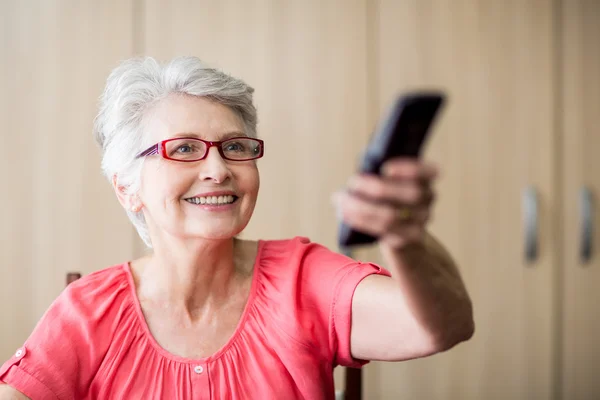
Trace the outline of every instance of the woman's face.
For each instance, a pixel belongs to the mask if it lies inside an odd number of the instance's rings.
[[[229,161],[222,158],[217,147],[211,147],[205,159],[187,163],[164,159],[159,155],[148,156],[143,167],[140,190],[138,196],[153,241],[165,234],[181,238],[225,239],[233,237],[246,227],[254,210],[259,188],[259,174],[255,161]],[[179,136],[194,137],[210,141],[217,141],[236,136],[246,136],[242,119],[228,107],[204,98],[182,95],[171,95],[152,109],[145,132],[152,138],[152,143]],[[223,204],[233,198],[233,203]]]

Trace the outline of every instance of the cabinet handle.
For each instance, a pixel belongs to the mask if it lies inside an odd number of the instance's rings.
[[[580,192],[581,229],[580,261],[585,264],[591,260],[593,251],[593,224],[594,220],[593,209],[593,200],[591,191],[587,187],[583,187]]]
[[[523,197],[524,224],[525,236],[525,259],[529,262],[533,262],[537,259],[538,253],[538,197],[536,189],[530,186],[525,189]]]

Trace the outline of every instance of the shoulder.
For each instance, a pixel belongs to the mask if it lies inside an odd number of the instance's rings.
[[[292,262],[296,262],[300,264],[313,261],[322,260],[324,261],[332,258],[344,262],[352,262],[352,259],[336,252],[330,249],[324,245],[313,241],[310,238],[302,236],[294,236],[296,237],[276,240],[260,240],[260,248],[261,256],[266,256],[272,258],[285,259],[288,263]]]
[[[53,302],[39,321],[26,343],[29,347],[44,346],[50,352],[62,347],[94,347],[95,349],[106,348],[117,327],[123,325],[119,322],[135,317],[135,306],[129,290],[128,275],[128,264],[121,264],[91,273],[69,284]]]
[[[295,285],[302,286],[307,292],[330,293],[336,289],[339,283],[353,277],[359,280],[370,274],[381,274],[388,275],[390,274],[378,265],[372,263],[359,261],[333,250],[322,244],[313,241],[306,237],[298,236],[288,239],[262,241],[259,250],[260,267],[262,271],[262,275],[275,282],[289,281],[288,285]]]
[[[52,303],[38,322],[36,331],[46,331],[50,329],[70,329],[78,331],[89,330],[92,334],[100,328],[111,324],[110,322],[132,312],[134,308],[134,302],[131,296],[128,269],[128,264],[119,264],[89,274],[69,284]]]
[[[123,263],[94,272],[84,276],[68,285],[57,299],[56,302],[60,303],[64,302],[72,306],[94,309],[108,302],[112,302],[124,296],[118,296],[128,294],[129,284],[128,263]]]
[[[18,352],[0,368],[0,380],[10,384],[32,398],[81,398],[97,370],[115,334],[115,327],[129,316],[134,315],[133,302],[129,301],[127,264],[121,264],[92,273],[68,285],[48,308],[32,332]]]
[[[290,337],[312,349],[330,362],[351,364],[349,353],[349,345],[352,299],[354,291],[359,283],[367,276],[373,274],[389,275],[388,271],[373,263],[359,261],[335,251],[306,237],[297,236],[289,239],[262,241],[260,260],[261,280],[259,292],[264,299],[264,308]]]
[[[354,268],[374,268],[378,271],[383,269],[379,266],[369,262],[361,262],[330,248],[324,244],[313,241],[310,238],[302,236],[297,236],[288,239],[272,240],[261,240],[261,245],[259,249],[259,257],[263,262],[263,266],[272,267],[280,267],[284,265],[289,269],[309,270],[318,273],[325,273],[346,272]]]
[[[105,289],[109,286],[113,286],[115,283],[119,284],[127,281],[128,276],[129,262],[125,262],[95,271],[76,280],[67,286],[68,289],[77,290],[84,287],[88,288],[95,287],[98,289]]]

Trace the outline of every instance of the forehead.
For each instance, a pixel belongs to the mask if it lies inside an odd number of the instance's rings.
[[[226,106],[206,98],[178,94],[169,96],[157,104],[150,113],[146,126],[146,131],[154,140],[159,141],[183,134],[188,134],[208,140],[217,140],[234,132],[244,133],[243,121],[239,115]]]

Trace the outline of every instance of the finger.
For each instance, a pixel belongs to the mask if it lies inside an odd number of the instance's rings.
[[[418,225],[423,224],[416,219],[426,219],[430,217],[426,211],[413,214],[414,219],[401,219],[398,212],[398,208],[383,204],[379,204],[359,197],[348,192],[342,192],[337,195],[336,201],[342,220],[352,227],[370,234],[379,236],[385,233],[394,231],[397,232],[401,229],[402,225]]]
[[[338,208],[340,218],[347,224],[356,229],[372,235],[378,236],[385,232],[395,221],[395,213],[393,207],[374,203],[370,201],[363,199],[348,192],[339,192],[335,198]]]
[[[389,202],[396,205],[429,205],[433,202],[435,195],[432,188],[429,184],[408,180],[399,180],[387,178],[382,178],[375,175],[356,175],[350,179],[348,185],[351,192],[369,200],[381,202]]]
[[[400,232],[391,232],[381,236],[380,241],[397,248],[404,246],[410,243],[418,242],[423,240],[425,236],[425,231],[424,227],[416,225],[409,225],[404,227]]]
[[[430,221],[432,214],[430,208],[425,206],[423,206],[413,209],[409,209],[410,213],[410,217],[403,219],[399,217],[390,230],[393,231],[397,228],[400,229],[408,224],[413,225],[419,225],[423,226]],[[400,215],[401,213],[396,212]]]
[[[383,176],[408,179],[421,180],[430,181],[428,180],[433,180],[439,176],[439,168],[434,163],[423,161],[417,159],[397,158],[387,161],[382,167],[382,172]]]

